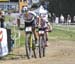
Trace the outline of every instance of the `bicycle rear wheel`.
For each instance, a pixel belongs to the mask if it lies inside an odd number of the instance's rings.
[[[47,37],[43,36],[43,45],[42,43],[43,47],[43,57],[45,57],[45,55],[46,51],[45,53],[46,49],[45,45],[46,43],[46,38]]]
[[[45,47],[44,36],[40,36],[39,39],[39,56],[40,58],[45,56]]]

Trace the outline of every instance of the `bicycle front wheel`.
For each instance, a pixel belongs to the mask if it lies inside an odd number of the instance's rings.
[[[31,42],[30,39],[31,34],[26,34],[25,42],[26,40],[25,44],[26,52],[26,55],[29,60],[32,56],[32,47],[30,46],[32,46],[30,42]]]

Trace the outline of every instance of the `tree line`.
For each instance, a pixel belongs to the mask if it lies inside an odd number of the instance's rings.
[[[64,14],[66,16],[68,14],[72,15],[71,16],[75,15],[75,0],[46,0],[49,1],[48,10],[53,13],[55,13],[58,17],[61,13]]]

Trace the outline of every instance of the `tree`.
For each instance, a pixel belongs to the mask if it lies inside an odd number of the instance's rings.
[[[49,0],[49,11],[52,12],[57,13],[55,14],[60,15],[62,13],[65,15],[69,14],[74,15],[75,15],[75,0]]]

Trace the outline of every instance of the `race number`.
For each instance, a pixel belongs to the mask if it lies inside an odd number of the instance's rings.
[[[32,31],[32,27],[26,27],[25,31],[27,32],[31,32]]]
[[[44,34],[44,31],[39,31],[39,34]]]

